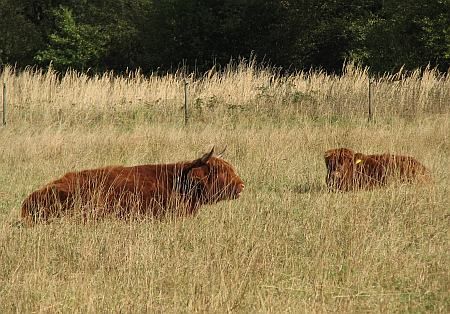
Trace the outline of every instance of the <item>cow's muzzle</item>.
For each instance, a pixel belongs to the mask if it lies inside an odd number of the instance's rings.
[[[244,190],[245,186],[243,183],[241,183],[239,184],[234,187],[234,192],[233,190],[232,197],[235,198],[239,198],[243,190]]]

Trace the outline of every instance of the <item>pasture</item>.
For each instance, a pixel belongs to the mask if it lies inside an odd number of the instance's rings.
[[[429,70],[387,75],[376,80],[373,89],[374,121],[367,123],[367,71],[349,64],[341,77],[313,72],[281,76],[273,69],[256,66],[250,62],[231,66],[220,73],[213,70],[201,77],[189,77],[190,120],[186,127],[183,123],[183,73],[163,76],[146,76],[135,72],[121,77],[112,74],[90,77],[72,71],[59,79],[55,72],[42,72],[31,69],[18,73],[7,67],[0,74],[8,87],[7,126],[0,129],[0,312],[201,312],[448,312],[450,308],[450,79]],[[158,221],[146,220],[129,222],[110,219],[84,224],[77,218],[62,219],[28,228],[20,225],[20,203],[32,191],[69,171],[112,165],[130,165],[194,160],[213,147],[228,147],[223,157],[233,164],[247,187],[239,199],[201,207],[196,217]],[[396,185],[369,191],[330,193],[326,191],[323,152],[333,147],[349,147],[365,153],[389,152],[414,156],[432,171],[434,183],[429,185]]]

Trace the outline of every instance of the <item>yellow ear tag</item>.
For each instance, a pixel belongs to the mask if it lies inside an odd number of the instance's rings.
[[[362,162],[362,161],[363,160],[359,159],[357,160],[356,160],[355,164],[358,164]]]

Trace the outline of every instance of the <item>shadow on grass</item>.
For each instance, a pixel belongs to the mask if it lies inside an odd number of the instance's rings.
[[[295,193],[301,194],[314,193],[324,193],[328,192],[328,190],[326,186],[318,182],[306,182],[304,183],[296,184],[291,187],[291,191]]]

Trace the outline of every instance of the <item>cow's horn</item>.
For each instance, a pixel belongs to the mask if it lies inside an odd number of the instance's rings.
[[[206,164],[207,162],[214,153],[214,145],[212,149],[209,153],[204,154],[201,158],[194,160],[192,163],[182,170],[181,179],[181,181],[183,181],[189,172],[194,168],[200,167]]]
[[[227,148],[227,146],[225,146],[225,148],[216,156],[222,157]]]
[[[214,145],[212,149],[209,153],[207,153],[201,157],[201,162],[204,163],[205,163],[213,156],[214,152]]]

